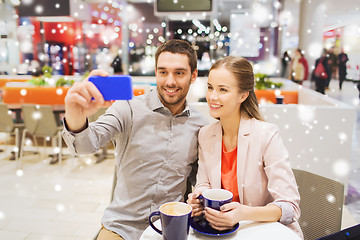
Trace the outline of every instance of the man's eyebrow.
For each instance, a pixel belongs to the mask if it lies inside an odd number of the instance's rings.
[[[178,67],[179,68],[175,68],[175,70],[180,71],[178,70],[182,71],[186,71],[187,69],[186,68]],[[161,70],[168,69],[166,67],[158,66],[157,69]]]

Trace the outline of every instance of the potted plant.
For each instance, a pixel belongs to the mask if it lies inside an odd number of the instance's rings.
[[[256,73],[255,75],[255,79],[256,85],[255,83],[255,88],[260,90],[273,89],[277,89],[282,87],[283,83],[276,83],[270,80],[269,79],[267,74],[260,73]]]

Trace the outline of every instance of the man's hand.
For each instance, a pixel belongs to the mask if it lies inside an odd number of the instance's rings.
[[[88,81],[88,77],[97,75],[100,76],[108,76],[108,73],[102,70],[93,70],[86,79],[80,82],[77,82],[69,89],[65,98],[65,116],[66,120],[69,130],[75,132],[79,131],[85,127],[87,117],[93,114],[102,107],[107,107],[111,105],[111,102],[106,102],[100,92],[97,88],[93,83]]]

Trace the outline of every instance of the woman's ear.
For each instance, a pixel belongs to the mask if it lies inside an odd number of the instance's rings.
[[[244,93],[240,93],[239,102],[239,103],[243,103],[247,98],[249,96],[249,92],[242,92]]]

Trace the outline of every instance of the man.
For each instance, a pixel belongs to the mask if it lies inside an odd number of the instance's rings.
[[[95,152],[110,140],[114,139],[116,143],[116,166],[117,182],[114,193],[114,198],[105,211],[102,221],[103,227],[98,236],[98,240],[111,239],[120,239],[131,240],[138,239],[148,225],[148,217],[151,212],[157,210],[161,204],[171,201],[182,201],[186,188],[186,180],[192,169],[191,165],[197,161],[197,134],[199,129],[206,124],[205,118],[186,103],[186,98],[190,85],[197,78],[197,58],[196,53],[189,43],[181,40],[171,40],[159,47],[155,55],[155,70],[157,89],[145,95],[135,97],[129,101],[116,101],[96,122],[88,124],[87,117],[94,113],[102,106],[107,104],[98,90],[92,83],[86,80],[75,84],[69,90],[65,99],[65,129],[63,133],[64,139],[71,150],[77,153],[88,153]],[[95,70],[89,75],[107,75],[104,71]]]
[[[328,53],[328,57],[330,70],[330,74],[327,80],[326,87],[328,90],[330,82],[335,72],[336,74],[337,62],[337,57],[334,52],[334,47],[333,47],[329,49]]]
[[[343,82],[346,78],[347,72],[347,69],[346,64],[349,59],[346,53],[345,53],[343,48],[342,47],[341,52],[338,56],[338,60],[339,78],[339,88],[341,91]]]

